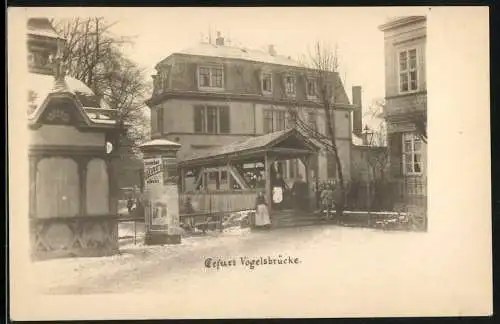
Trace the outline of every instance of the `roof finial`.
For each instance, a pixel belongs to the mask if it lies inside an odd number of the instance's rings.
[[[62,45],[60,41],[58,44],[58,48],[57,53],[55,57],[53,57],[52,61],[54,68],[54,73],[56,81],[63,81],[65,77],[66,72],[65,65],[63,61],[62,49]]]

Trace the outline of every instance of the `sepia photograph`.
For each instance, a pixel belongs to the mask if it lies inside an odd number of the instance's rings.
[[[492,315],[491,224],[489,168],[489,89],[488,8],[371,7],[195,8],[33,8],[9,8],[9,85],[20,84],[9,92],[9,151],[11,170],[10,199],[24,202],[10,208],[11,319],[28,320],[98,319],[447,316]],[[467,104],[453,106],[443,98],[464,93],[440,82],[455,78],[441,61],[448,61],[439,47],[455,50],[466,43],[471,45],[449,67],[473,56],[477,61],[461,72],[472,80],[468,90],[471,98],[479,98],[472,117]],[[466,18],[454,37],[447,37],[453,21]],[[478,154],[468,154],[458,142],[476,147]]]

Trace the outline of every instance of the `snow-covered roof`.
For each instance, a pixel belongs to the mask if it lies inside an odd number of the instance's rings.
[[[257,62],[297,67],[304,67],[296,61],[288,57],[281,55],[272,55],[265,51],[252,49],[241,48],[233,46],[221,45],[217,45],[205,43],[199,43],[198,45],[175,53],[173,54],[181,54],[223,58],[236,59],[240,59]]]
[[[82,82],[72,77],[67,76],[62,80],[55,80],[53,75],[34,73],[29,73],[28,78],[28,103],[30,106],[30,119],[35,118],[39,113],[40,108],[46,99],[51,94],[65,92],[73,94],[79,102],[85,115],[93,122],[97,124],[106,124],[111,125],[116,124],[116,120],[112,117],[115,113],[104,100],[95,95],[93,91]]]
[[[109,105],[103,100],[97,97],[91,89],[82,82],[70,76],[66,76],[63,84],[65,91],[75,94],[82,104],[83,107],[98,108],[110,109]],[[54,76],[50,75],[35,73],[29,73],[29,77],[28,81],[30,94],[30,104],[36,106],[37,109],[41,105],[48,95],[55,90]]]
[[[195,151],[179,157],[180,163],[186,164],[212,158],[212,159],[224,157],[236,154],[240,155],[253,152],[260,150],[268,150],[281,144],[285,141],[292,138],[308,150],[312,151],[312,152],[320,150],[321,147],[311,139],[306,137],[301,131],[295,128],[289,128],[287,129],[270,133],[264,135],[252,137],[225,145],[205,150]]]

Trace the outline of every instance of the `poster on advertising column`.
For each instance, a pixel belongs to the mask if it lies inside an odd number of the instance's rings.
[[[162,162],[161,158],[148,158],[144,160],[144,171],[145,191],[154,195],[159,193],[163,185],[163,177]]]

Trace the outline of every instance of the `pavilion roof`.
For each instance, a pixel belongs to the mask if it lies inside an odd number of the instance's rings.
[[[318,152],[320,148],[312,141],[295,128],[288,129],[246,139],[222,146],[193,152],[179,158],[179,164],[183,165],[196,163],[197,164],[203,163],[204,161],[209,162],[214,160],[232,157],[243,157],[248,154],[263,153],[270,151],[274,148],[280,148],[292,151],[314,153]],[[294,140],[299,144],[300,148],[282,147],[281,144],[290,139]]]

